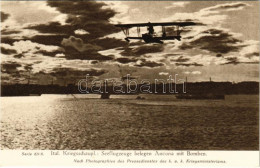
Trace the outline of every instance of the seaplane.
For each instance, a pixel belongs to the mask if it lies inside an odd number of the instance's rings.
[[[154,23],[149,22],[147,23],[121,24],[117,24],[114,26],[121,28],[126,37],[125,40],[130,43],[130,39],[139,40],[144,40],[144,42],[149,43],[163,43],[163,40],[176,40],[181,41],[181,36],[180,34],[185,26],[189,26],[202,25],[201,23],[189,22],[172,22]],[[161,26],[162,30],[162,35],[160,36],[156,36],[154,30],[154,26]],[[129,33],[129,29],[135,27],[137,28],[137,37],[130,36]],[[174,35],[167,35],[166,28],[168,26],[172,26],[173,28],[173,34],[176,34]],[[140,27],[147,27],[148,32],[143,34],[140,33]]]

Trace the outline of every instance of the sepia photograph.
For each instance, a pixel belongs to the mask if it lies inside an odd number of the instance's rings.
[[[259,151],[259,47],[260,31],[259,1],[92,1],[1,1],[1,51],[0,150],[103,150],[111,153],[115,150],[162,150],[171,151],[175,150],[208,151]],[[204,153],[194,152],[197,157]]]

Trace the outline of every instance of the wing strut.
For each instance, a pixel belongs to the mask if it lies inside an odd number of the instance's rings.
[[[180,34],[179,26],[177,26],[177,36],[181,35]]]
[[[140,36],[140,27],[137,27],[137,34],[139,38]]]
[[[121,27],[121,29],[125,35],[126,37],[125,39],[128,43],[129,41],[129,37],[128,39],[129,35],[129,28],[127,28]]]
[[[121,27],[121,29],[126,36],[127,38],[129,35],[129,28],[125,28]]]
[[[162,26],[162,37],[166,37],[166,31],[165,26]]]

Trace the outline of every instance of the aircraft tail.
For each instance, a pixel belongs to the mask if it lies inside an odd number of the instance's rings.
[[[179,41],[181,41],[181,36],[176,36],[175,38]]]

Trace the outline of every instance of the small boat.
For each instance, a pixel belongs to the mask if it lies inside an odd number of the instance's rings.
[[[136,99],[142,100],[146,99],[144,97],[138,96],[137,95]]]
[[[109,99],[110,97],[110,93],[102,93],[101,95],[101,99]]]

